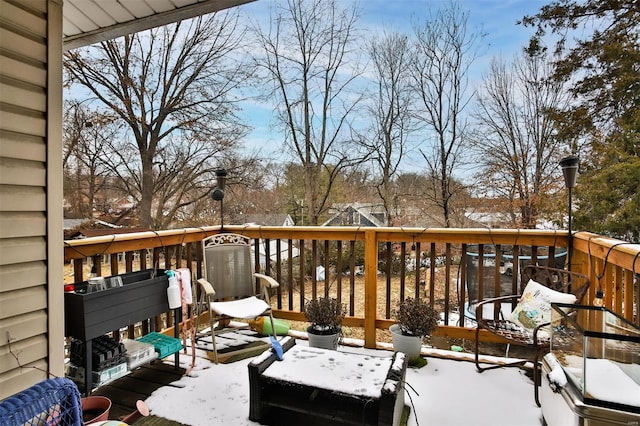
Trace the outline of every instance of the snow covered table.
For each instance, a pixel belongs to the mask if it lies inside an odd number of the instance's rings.
[[[396,353],[391,357],[381,357],[307,347],[295,344],[294,338],[286,337],[281,342],[285,352],[283,361],[277,361],[277,356],[268,349],[249,364],[250,402],[250,420],[263,423],[284,422],[282,418],[299,419],[304,418],[304,424],[399,425],[404,407],[404,382],[406,373],[407,361],[404,353]]]

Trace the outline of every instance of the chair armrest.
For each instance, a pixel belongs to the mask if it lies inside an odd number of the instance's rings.
[[[262,285],[268,288],[274,288],[279,287],[279,283],[273,278],[267,275],[262,274],[258,273],[253,273],[254,277],[259,279],[261,284]]]
[[[493,298],[485,299],[480,302],[476,305],[476,318],[482,318],[483,310],[483,305],[490,303],[501,303],[505,301],[514,300],[518,300],[522,295],[508,295],[506,296],[502,296]]]
[[[200,286],[201,290],[206,294],[206,296],[210,297],[215,295],[215,291],[213,287],[206,279],[202,278],[201,278],[197,280],[197,281]]]
[[[548,322],[540,324],[534,328],[533,333],[533,337],[534,345],[537,346],[539,345],[538,340],[538,336],[539,330],[545,327],[550,326],[551,322]]]
[[[273,278],[267,275],[258,273],[254,273],[254,278],[259,279],[261,285],[262,291],[262,296],[265,301],[270,305],[270,299],[269,288],[275,288],[279,287],[279,283]]]
[[[493,298],[485,299],[484,299],[475,306],[480,306],[485,304],[487,303],[491,303],[500,302],[512,299],[518,299],[523,296],[521,295],[509,295],[505,296],[502,296]]]

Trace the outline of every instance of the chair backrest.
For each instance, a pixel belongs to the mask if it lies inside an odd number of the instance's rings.
[[[255,283],[253,277],[253,268],[251,258],[251,252],[250,239],[244,236],[236,234],[218,234],[203,240],[204,266],[204,278],[211,283],[216,293],[214,298],[219,299],[241,298],[255,295]]]
[[[502,263],[499,269],[500,288],[497,293],[495,284],[496,278],[495,253],[484,254],[483,259],[482,278],[483,284],[482,295],[480,295],[480,271],[479,264],[480,258],[478,253],[466,252],[466,285],[469,304],[473,308],[479,301],[484,299],[521,293],[529,280],[523,273],[523,269],[528,266],[562,268],[564,267],[567,251],[557,253],[552,257],[545,255],[537,255],[536,264],[532,264],[533,258],[529,255],[519,255],[517,264],[513,264],[513,256],[502,254]],[[515,284],[513,275],[515,275]]]
[[[580,304],[586,294],[590,284],[590,280],[586,275],[561,269],[534,265],[528,265],[522,269],[522,291],[530,279],[531,279],[553,290],[566,293],[573,293],[576,297],[576,304]]]
[[[501,296],[510,295],[514,293],[513,286],[513,278],[510,273],[505,272],[500,274],[500,289],[498,294],[496,294],[495,285],[495,279],[496,270],[494,257],[483,258],[482,279],[483,286],[482,291],[482,295],[480,295],[480,277],[479,258],[476,253],[467,253],[466,260],[466,281],[467,293],[470,304],[473,308],[480,300]]]

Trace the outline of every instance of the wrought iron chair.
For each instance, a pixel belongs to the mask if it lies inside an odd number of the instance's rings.
[[[269,297],[269,289],[278,287],[279,283],[269,276],[253,272],[251,253],[250,239],[244,236],[236,234],[221,234],[203,239],[204,277],[197,281],[200,288],[200,296],[197,304],[196,329],[199,330],[199,319],[202,312],[208,309],[210,326],[210,334],[213,346],[214,362],[218,363],[218,356],[215,339],[216,333],[225,329],[224,325],[231,319],[253,319],[263,316],[268,316],[270,320],[272,333],[275,329]],[[260,282],[261,292],[256,292],[256,281]],[[199,334],[197,338],[201,338],[203,334]]]
[[[515,308],[518,301],[523,299],[523,294],[530,279],[553,291],[575,296],[574,304],[579,304],[587,292],[590,283],[588,277],[582,274],[544,266],[528,265],[522,269],[521,292],[517,295],[503,296],[484,300],[476,305],[475,361],[478,372],[496,368],[514,366],[521,366],[525,364],[526,360],[488,366],[481,366],[479,359],[479,336],[480,330],[486,330],[504,339],[510,344],[532,348],[535,352],[533,365],[534,395],[536,404],[540,406],[538,394],[540,363],[540,357],[550,348],[550,335],[548,329],[549,321],[530,327],[525,327],[518,319],[506,318],[499,314],[499,309],[490,310],[497,313],[490,319],[483,315],[484,305],[492,304],[499,306],[504,303],[511,302]],[[560,301],[565,300],[551,300],[551,302]],[[527,320],[526,316],[522,319]]]
[[[477,303],[485,299],[515,294],[519,291],[517,286],[521,285],[521,270],[532,263],[532,255],[520,254],[515,265],[513,255],[502,254],[500,268],[496,269],[495,265],[496,257],[495,253],[484,253],[483,258],[482,274],[479,267],[480,256],[474,252],[467,252],[466,257],[467,274],[465,283],[469,302],[465,304],[465,315],[474,322]],[[535,265],[558,268],[562,269],[565,263],[567,252],[563,251],[554,254],[552,258],[545,254],[537,255],[535,259]],[[500,306],[503,315],[510,313],[513,307],[509,300]],[[491,304],[484,304],[484,316],[492,315],[495,306]],[[495,285],[497,272],[500,276],[497,281],[501,284],[498,290]],[[485,246],[485,248],[492,248],[495,252],[495,246]],[[484,284],[483,288],[479,285],[481,278]]]

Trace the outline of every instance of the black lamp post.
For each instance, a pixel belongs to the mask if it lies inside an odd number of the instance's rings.
[[[224,192],[226,181],[227,173],[226,169],[220,169],[215,172],[216,173],[217,187],[211,192],[211,196],[214,201],[220,201],[220,211],[221,229],[223,228],[224,224],[223,204]]]
[[[561,159],[559,163],[564,176],[565,184],[568,190],[568,232],[569,234],[567,260],[568,258],[568,270],[571,271],[572,247],[572,188],[576,185],[579,162],[579,157],[572,155]]]

